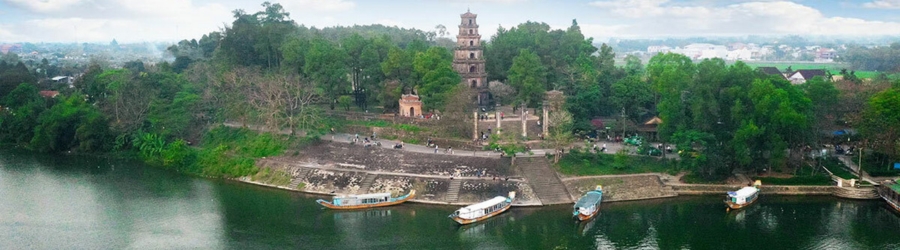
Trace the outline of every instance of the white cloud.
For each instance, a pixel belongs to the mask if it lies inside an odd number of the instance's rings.
[[[514,3],[525,2],[529,0],[448,0],[449,2],[466,3],[505,3],[503,4],[510,3]]]
[[[280,3],[284,8],[287,11],[291,13],[298,12],[321,11],[342,11],[351,9],[355,8],[356,4],[355,2],[343,0],[295,0],[291,1],[287,1]]]
[[[72,6],[85,3],[85,1],[81,0],[2,0],[14,6],[18,6],[29,10],[35,12],[43,13],[59,11]]]
[[[380,24],[385,26],[394,27],[392,26],[402,27],[404,26],[402,22],[394,20],[388,19],[382,19],[378,21],[375,23]]]
[[[628,23],[614,27],[614,36],[623,37],[647,36],[720,35],[767,35],[790,34],[817,35],[896,35],[900,29],[900,23],[894,22],[871,21],[856,18],[828,17],[816,9],[793,2],[779,1],[759,1],[739,3],[720,7],[700,6],[674,6],[667,0],[608,0],[593,2],[589,4],[616,17],[624,19]],[[610,32],[609,27],[589,34],[590,30],[585,30],[586,35],[598,37]]]
[[[863,6],[869,8],[890,9],[900,9],[900,0],[875,0],[877,1],[868,2],[863,4]]]
[[[115,1],[107,0],[75,1],[63,2],[52,0],[36,1],[30,5],[18,5],[22,8],[41,13],[31,19],[27,19],[6,28],[6,32],[0,32],[0,40],[7,41],[46,42],[106,42],[114,38],[121,42],[160,41],[173,41],[183,39],[197,38],[209,32],[218,30],[224,24],[232,21],[230,9],[215,3],[199,5],[190,0],[163,0],[151,1],[123,0]],[[57,9],[46,7],[43,3],[55,3],[68,4],[68,9]]]

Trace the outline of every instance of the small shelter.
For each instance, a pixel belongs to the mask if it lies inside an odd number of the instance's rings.
[[[655,116],[638,126],[637,130],[642,133],[646,134],[647,139],[648,138],[652,138],[656,140],[658,140],[658,125],[662,123],[662,121],[659,117]]]
[[[423,115],[422,110],[422,103],[418,95],[412,94],[404,94],[399,101],[399,110],[400,116],[405,117],[417,117]]]

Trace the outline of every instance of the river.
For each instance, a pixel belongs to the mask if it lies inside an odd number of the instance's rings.
[[[191,177],[129,161],[69,156],[51,156],[3,149],[0,153],[0,249],[366,249],[821,249],[900,249],[900,217],[880,201],[855,201],[831,197],[761,196],[759,202],[743,210],[727,212],[720,196],[684,196],[676,198],[634,202],[604,203],[598,217],[587,223],[574,223],[569,205],[534,208],[515,207],[503,215],[483,222],[461,227],[447,217],[456,207],[415,204],[359,211],[333,211],[321,209],[314,201],[323,197],[263,187],[231,181]]]

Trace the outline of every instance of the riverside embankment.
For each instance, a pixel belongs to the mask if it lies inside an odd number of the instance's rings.
[[[418,195],[412,202],[452,205],[464,205],[478,202],[513,191],[518,192],[514,206],[536,206],[573,203],[583,193],[602,184],[606,193],[605,201],[628,201],[674,197],[680,195],[720,195],[740,188],[740,185],[683,184],[674,176],[658,173],[626,175],[577,177],[560,177],[552,168],[546,157],[518,157],[514,162],[508,157],[462,154],[455,154],[442,150],[425,153],[420,150],[391,149],[380,147],[370,147],[337,142],[325,142],[297,152],[290,152],[288,156],[266,158],[257,160],[257,166],[287,175],[291,179],[289,184],[274,185],[247,177],[236,180],[255,184],[271,186],[303,192],[328,195],[353,194],[384,192],[403,194],[415,189]],[[869,188],[852,189],[829,186],[776,186],[763,184],[762,194],[797,195],[833,195],[849,198],[872,198]]]

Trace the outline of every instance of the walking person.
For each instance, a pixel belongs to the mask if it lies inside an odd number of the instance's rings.
[[[438,152],[438,147],[435,143],[434,149],[434,153],[437,154]]]

